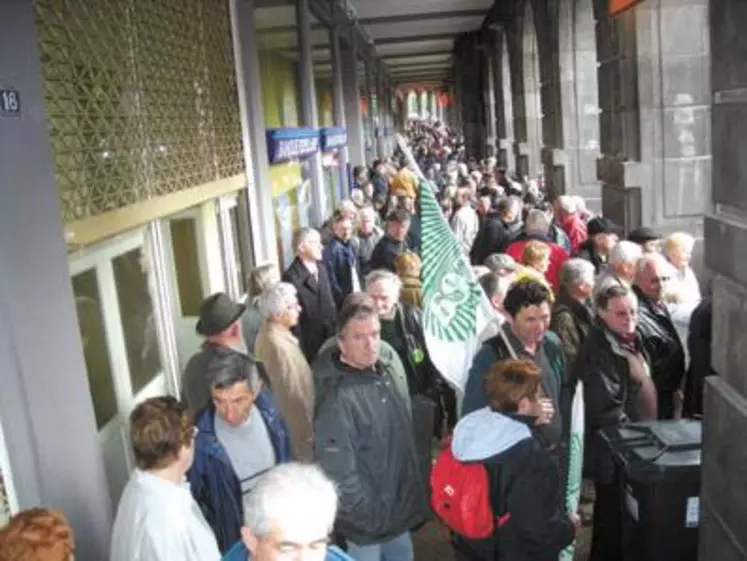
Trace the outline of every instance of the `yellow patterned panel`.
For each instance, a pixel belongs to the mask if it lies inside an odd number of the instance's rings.
[[[44,72],[47,110],[56,177],[61,194],[63,217],[66,222],[80,220],[142,201],[242,173],[244,166],[228,3],[210,0],[36,0],[37,27]]]

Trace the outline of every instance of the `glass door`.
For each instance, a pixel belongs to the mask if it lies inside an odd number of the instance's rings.
[[[173,360],[162,360],[170,355],[161,351],[168,347],[158,304],[152,247],[144,230],[138,230],[71,256],[69,265],[91,394],[113,505],[117,504],[133,465],[128,435],[128,416],[138,403],[150,397],[175,392]]]
[[[12,515],[18,510],[18,506],[12,482],[12,475],[10,469],[10,464],[5,443],[2,427],[0,424],[0,528],[6,525],[9,521]]]
[[[242,249],[248,246],[250,240],[242,240],[240,232],[238,210],[238,203],[237,194],[220,198],[216,203],[215,207],[219,222],[221,243],[221,250],[225,274],[226,292],[237,301],[243,300],[246,294],[246,280],[241,257]]]

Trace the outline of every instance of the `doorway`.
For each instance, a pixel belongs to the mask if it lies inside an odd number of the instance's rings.
[[[175,392],[173,385],[175,365],[162,350],[167,348],[155,289],[153,251],[145,230],[140,229],[71,256],[69,266],[92,401],[113,505],[117,504],[134,464],[129,442],[128,417],[137,404],[151,397]]]

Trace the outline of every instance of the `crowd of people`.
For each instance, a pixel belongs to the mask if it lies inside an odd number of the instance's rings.
[[[354,169],[351,194],[320,229],[302,228],[294,236],[295,259],[284,272],[274,262],[257,266],[249,275],[246,302],[236,302],[221,292],[203,301],[196,330],[205,339],[183,372],[181,397],[155,397],[139,404],[130,417],[130,435],[136,466],[119,503],[111,544],[111,561],[322,560],[413,561],[412,534],[434,517],[429,504],[429,473],[436,449],[449,445],[458,462],[480,462],[488,471],[493,512],[511,514],[497,535],[481,541],[453,535],[459,554],[475,560],[548,561],[574,540],[585,521],[565,509],[570,409],[578,380],[584,384],[588,436],[604,428],[636,421],[702,416],[702,378],[710,372],[710,298],[703,298],[690,264],[694,239],[683,232],[662,236],[645,227],[627,235],[606,217],[592,214],[581,197],[548,195],[541,180],[518,180],[491,158],[479,161],[466,155],[461,139],[439,122],[413,122],[407,134],[424,181],[410,168],[403,152]],[[494,313],[483,333],[463,390],[451,387],[432,364],[422,327],[420,190],[431,188]],[[23,547],[54,553],[10,555],[10,561],[68,561],[75,547],[62,513],[38,509],[18,514],[0,535],[0,551]],[[591,561],[616,561],[621,555],[618,499],[606,457],[588,438],[585,473],[595,487]]]

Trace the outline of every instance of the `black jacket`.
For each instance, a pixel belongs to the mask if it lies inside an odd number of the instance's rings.
[[[316,395],[314,423],[316,460],[329,477],[337,484],[339,492],[339,507],[336,528],[345,538],[359,545],[381,543],[419,526],[428,519],[430,513],[415,445],[411,420],[403,399],[396,391],[390,378],[382,374],[378,365],[368,370],[357,370],[342,363],[337,352],[330,360],[318,361],[313,367]]]
[[[487,258],[492,254],[497,252],[497,248],[506,237],[506,228],[497,212],[489,212],[482,221],[470,253],[470,257],[472,265],[482,265]]]
[[[596,275],[598,275],[604,272],[607,268],[605,261],[602,258],[595,250],[592,239],[588,239],[580,245],[576,257],[589,261],[594,266]]]
[[[670,315],[665,307],[658,307],[640,291],[638,287],[634,286],[634,290],[638,298],[638,331],[642,338],[645,349],[651,361],[652,377],[657,389],[660,394],[674,392],[680,388],[685,372],[685,356],[681,341]]]
[[[563,505],[564,491],[556,465],[531,427],[536,418],[496,413],[485,407],[461,419],[455,430],[452,451],[456,459],[463,462],[481,462],[487,469],[491,486],[491,504],[493,512],[498,517],[509,514],[506,524],[499,528],[494,539],[466,542],[472,558],[489,561],[556,561],[561,550],[571,543],[574,537],[574,529]]]
[[[622,346],[616,335],[607,329],[601,318],[596,318],[582,346],[573,370],[572,380],[582,380],[584,388],[586,424],[585,471],[588,477],[600,482],[609,482],[612,465],[603,445],[596,433],[601,429],[622,424],[643,420],[640,403],[640,385],[631,378],[629,362],[622,352]],[[639,336],[636,344],[639,351],[648,360]]]
[[[384,235],[373,250],[369,264],[369,270],[384,269],[395,272],[394,260],[400,254],[410,249],[407,241],[400,242],[393,239],[388,235]]]
[[[704,298],[692,313],[689,326],[687,344],[690,358],[684,394],[683,415],[689,417],[703,415],[703,386],[705,377],[716,374],[711,365],[712,319],[712,302],[711,298]]]
[[[573,366],[593,322],[593,313],[590,307],[571,297],[566,290],[561,288],[553,308],[550,330],[558,336],[562,344],[569,370],[572,370]]]
[[[298,326],[293,329],[293,333],[299,340],[301,348],[308,362],[312,363],[322,344],[330,337],[336,333],[336,309],[327,272],[323,264],[319,262],[318,269],[318,282],[299,259],[295,259],[283,275],[282,280],[291,284],[295,287],[298,293],[298,301],[302,308]]]
[[[437,374],[431,362],[425,343],[422,324],[422,314],[420,308],[402,303],[398,303],[395,318],[404,334],[404,339],[402,346],[395,341],[386,341],[397,350],[407,375],[410,395],[424,394],[433,399],[437,400],[437,391],[436,384]],[[404,345],[404,352],[399,350]]]

